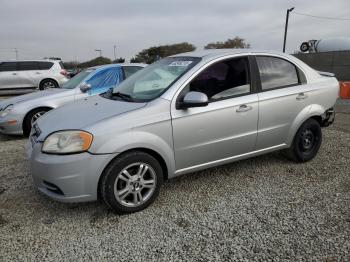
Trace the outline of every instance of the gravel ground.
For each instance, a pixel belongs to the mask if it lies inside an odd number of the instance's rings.
[[[33,186],[24,152],[25,139],[0,136],[0,261],[49,261],[116,260],[121,261],[148,260],[169,261],[226,261],[230,260],[255,261],[350,261],[350,115],[345,111],[337,114],[336,122],[332,127],[324,129],[324,142],[317,157],[313,161],[303,164],[297,164],[287,161],[279,152],[183,176],[166,182],[157,201],[150,207],[142,212],[130,215],[119,216],[111,213],[99,203],[75,204],[65,204],[54,202],[36,191]]]

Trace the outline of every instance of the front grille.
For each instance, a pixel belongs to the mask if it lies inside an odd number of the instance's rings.
[[[45,188],[51,192],[61,195],[64,195],[63,191],[57,186],[55,184],[48,182],[44,180],[43,179],[43,184]]]

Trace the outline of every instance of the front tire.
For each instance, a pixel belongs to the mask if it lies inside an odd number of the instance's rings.
[[[115,213],[122,214],[140,211],[152,204],[158,195],[163,181],[163,171],[158,161],[152,156],[146,153],[139,151],[134,151],[122,155],[111,162],[102,175],[100,186],[100,194],[106,205],[112,209]]]
[[[317,154],[321,145],[322,141],[322,131],[319,122],[314,119],[310,118],[302,124],[302,125],[298,130],[295,136],[291,147],[286,152],[288,157],[292,160],[296,162],[306,162],[312,160]]]

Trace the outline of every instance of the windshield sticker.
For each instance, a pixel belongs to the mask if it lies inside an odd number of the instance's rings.
[[[190,65],[193,61],[175,61],[171,63],[170,62],[169,66],[186,66]]]

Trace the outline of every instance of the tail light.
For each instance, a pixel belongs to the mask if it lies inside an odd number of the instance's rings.
[[[61,70],[60,73],[61,74],[67,77],[68,77],[68,74],[66,70]]]

